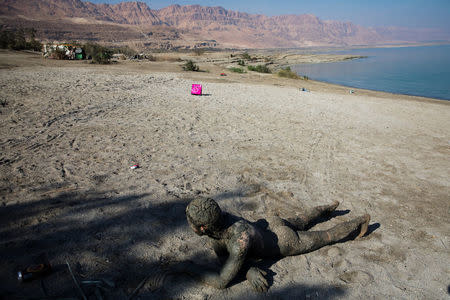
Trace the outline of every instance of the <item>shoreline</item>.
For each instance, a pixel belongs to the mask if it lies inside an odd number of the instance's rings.
[[[316,51],[331,50],[335,51],[346,50],[358,49],[375,48],[391,48],[412,47],[431,46],[450,45],[450,41],[444,41],[442,42],[418,43],[394,44],[372,45],[364,45],[342,46],[320,46],[312,47],[290,48],[278,48],[256,49],[252,49],[248,48],[242,49],[222,49],[225,51],[233,50],[238,51],[254,51],[252,52],[261,51],[277,51],[281,52],[302,51]],[[223,51],[218,48],[217,51]]]
[[[249,71],[243,74],[230,72],[228,67],[232,66],[237,67],[236,63],[231,62],[229,58],[231,52],[214,52],[199,56],[190,53],[186,54],[180,53],[159,53],[155,54],[157,61],[138,60],[134,61],[127,60],[105,65],[91,64],[87,61],[75,61],[44,59],[39,54],[26,51],[20,51],[0,50],[0,69],[36,67],[62,67],[107,69],[116,71],[118,74],[124,70],[137,73],[154,72],[167,72],[179,74],[184,78],[190,78],[194,80],[202,80],[206,82],[222,82],[229,83],[236,82],[280,86],[286,86],[298,88],[305,88],[311,91],[325,91],[331,93],[348,94],[350,89],[361,95],[369,95],[374,97],[400,99],[414,101],[430,101],[450,105],[450,100],[413,95],[402,94],[358,88],[323,81],[313,80],[292,79],[279,77],[276,73],[266,74]],[[298,63],[299,56],[304,60],[310,59],[309,63],[322,63],[344,61],[350,57],[355,57],[355,55],[294,55],[294,59],[286,61],[282,59],[293,54],[275,54],[271,57],[279,57],[274,60],[274,66],[288,66]],[[186,72],[181,69],[182,62],[190,59],[198,64],[203,72]],[[263,61],[267,51],[255,64]],[[218,75],[224,71],[228,76],[222,77]]]
[[[334,64],[329,66],[310,63],[306,65],[298,64],[290,66],[300,75],[303,70],[305,75],[310,74],[315,80],[344,86],[353,89],[357,88],[362,89],[390,93],[394,95],[400,95],[421,97],[439,100],[450,101],[450,96],[449,91],[442,78],[448,78],[449,74],[445,73],[434,81],[420,80],[417,78],[422,66],[417,65],[417,61],[425,60],[433,57],[433,53],[439,54],[438,50],[447,49],[450,44],[430,44],[426,45],[412,45],[415,49],[407,52],[397,50],[386,52],[376,50],[388,47],[379,47],[351,48],[344,50],[336,50],[337,52],[329,51],[330,54],[336,53],[351,54],[363,54],[371,60],[345,64]],[[378,64],[382,65],[387,69],[391,68],[388,65],[384,66],[384,61],[388,61],[397,55],[399,60],[398,68],[391,70],[389,74],[362,71]],[[405,68],[410,62],[402,59],[399,55],[410,55],[409,59],[413,60],[412,62],[411,77],[408,76],[409,72],[401,72],[397,71]],[[429,71],[430,75],[436,74],[439,63],[430,59],[430,64],[434,64],[433,71]],[[391,83],[382,81],[385,76],[390,76],[398,80]],[[396,48],[411,48],[404,45]],[[448,58],[446,58],[441,63],[448,63]],[[419,50],[420,47],[428,48],[428,50]],[[423,66],[426,70],[428,64],[423,63]]]
[[[436,101],[445,104],[450,105],[450,99],[436,98],[410,94],[395,93],[386,91],[378,90],[374,90],[354,87],[348,86],[341,84],[336,84],[331,82],[309,79],[318,83],[324,83],[322,84],[338,87],[345,88],[349,90],[360,91],[370,93],[371,95],[381,97],[379,98],[394,97],[399,98],[404,97],[405,102],[408,100],[413,101]]]

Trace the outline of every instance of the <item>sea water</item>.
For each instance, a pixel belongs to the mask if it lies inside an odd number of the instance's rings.
[[[366,58],[330,63],[304,64],[292,66],[292,70],[301,75],[305,75],[312,79],[352,87],[401,94],[421,96],[440,99],[450,100],[450,45],[433,46],[358,49],[331,52],[337,54],[346,54],[367,56]]]

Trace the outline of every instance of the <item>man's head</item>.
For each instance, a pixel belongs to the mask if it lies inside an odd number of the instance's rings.
[[[186,213],[187,219],[189,224],[196,234],[200,235],[204,235],[213,236],[216,231],[220,230],[222,219],[222,215],[221,210],[217,203],[213,199],[209,198],[197,198],[189,203],[186,209]]]

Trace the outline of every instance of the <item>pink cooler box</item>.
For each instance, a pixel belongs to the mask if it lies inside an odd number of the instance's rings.
[[[193,95],[202,95],[202,85],[198,84],[192,84],[191,93]]]

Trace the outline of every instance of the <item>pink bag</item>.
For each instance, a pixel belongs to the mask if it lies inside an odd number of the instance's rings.
[[[198,84],[192,84],[191,93],[193,95],[202,95],[202,85]]]

